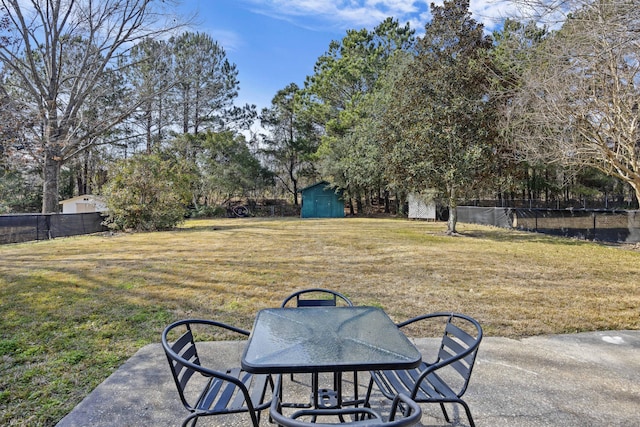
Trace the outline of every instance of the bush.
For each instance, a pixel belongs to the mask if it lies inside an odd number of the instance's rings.
[[[157,154],[137,154],[130,158],[118,162],[112,170],[112,175],[110,180],[103,190],[105,194],[109,211],[109,216],[105,223],[112,229],[125,230],[150,231],[171,229],[184,220],[186,213],[186,207],[190,198],[190,185],[191,177],[187,169],[174,159],[166,159]]]

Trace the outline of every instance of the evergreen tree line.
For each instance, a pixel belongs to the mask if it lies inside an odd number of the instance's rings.
[[[186,216],[186,207],[193,214],[212,214],[234,199],[285,198],[297,205],[299,189],[322,178],[343,189],[352,209],[365,213],[379,199],[401,206],[409,193],[418,193],[449,208],[448,232],[455,232],[455,207],[462,201],[490,199],[503,203],[534,199],[557,205],[575,199],[614,200],[628,207],[636,207],[640,188],[638,89],[640,82],[640,13],[635,0],[567,1],[562,27],[553,30],[534,19],[507,19],[501,29],[490,35],[470,14],[468,0],[453,0],[431,6],[432,18],[419,37],[411,27],[388,18],[373,29],[349,30],[341,41],[332,41],[301,88],[293,82],[275,95],[270,106],[257,113],[255,105],[235,106],[239,85],[237,70],[216,41],[206,34],[187,32],[169,38],[161,36],[177,29],[170,25],[161,32],[148,23],[162,15],[152,13],[151,2],[136,3],[140,13],[125,35],[105,36],[105,27],[70,25],[79,10],[70,10],[65,22],[58,21],[66,2],[46,2],[52,13],[39,15],[50,21],[36,43],[28,26],[35,24],[18,13],[20,2],[7,0],[0,9],[0,39],[2,123],[0,130],[0,212],[56,211],[58,199],[88,192],[107,196],[115,227],[148,229],[169,228]],[[105,7],[104,16],[112,19],[121,11]]]

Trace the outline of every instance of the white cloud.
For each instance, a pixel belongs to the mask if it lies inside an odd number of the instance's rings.
[[[470,10],[472,13],[472,18],[479,22],[483,23],[488,30],[492,30],[501,25],[506,18],[518,15],[516,6],[510,0],[470,0]]]
[[[363,28],[372,28],[391,15],[402,24],[409,22],[414,29],[420,33],[431,18],[430,5],[432,1],[438,5],[442,5],[444,0],[244,0],[246,4],[251,5],[254,11],[309,29],[316,29],[329,27],[341,30]],[[517,16],[519,11],[511,0],[470,0],[470,9],[475,20],[484,24],[488,31],[495,29],[501,25],[505,18]]]
[[[237,51],[241,49],[245,43],[242,37],[239,33],[231,31],[225,30],[215,29],[211,29],[206,32],[223,47],[227,53],[228,53]]]
[[[320,20],[336,28],[345,29],[359,28],[363,27],[372,28],[391,15],[401,23],[409,21],[416,22],[421,18],[421,12],[428,8],[428,2],[424,0],[293,0],[246,0],[247,3],[253,5],[254,11],[291,22],[298,25],[306,27],[313,26],[307,19]],[[423,27],[425,22],[418,22]]]

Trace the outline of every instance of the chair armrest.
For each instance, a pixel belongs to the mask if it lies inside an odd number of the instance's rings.
[[[190,324],[197,324],[213,326],[218,327],[247,336],[249,336],[250,332],[244,329],[218,321],[206,319],[195,318],[193,319],[185,319],[177,321],[168,326],[167,329],[173,328],[181,325]]]
[[[276,409],[272,401],[269,414],[272,421],[277,425],[288,427],[309,427],[313,426],[322,427],[333,427],[339,425],[335,423],[328,423],[317,422],[311,423],[307,421],[298,420],[297,418],[305,416],[339,416],[354,415],[358,417],[372,416],[372,418],[355,421],[340,423],[340,425],[348,425],[365,427],[375,425],[384,425],[384,422],[378,413],[371,409],[362,407],[356,408],[328,409],[308,409],[295,412],[291,417],[284,415]]]
[[[406,320],[401,322],[395,324],[400,328],[419,321],[439,317],[448,317],[453,314],[450,312],[436,312],[434,313],[430,313],[417,316]]]
[[[249,336],[250,332],[244,329],[231,325],[221,322],[205,319],[195,319],[189,323],[199,323],[208,325],[215,326],[235,332],[245,336]]]
[[[420,406],[408,396],[403,393],[399,393],[393,400],[389,417],[389,422],[394,421],[399,407],[401,402],[409,406],[403,410],[403,414],[407,422],[413,422],[417,423],[421,419],[422,415],[422,411]]]

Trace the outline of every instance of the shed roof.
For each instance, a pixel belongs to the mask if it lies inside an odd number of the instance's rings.
[[[315,187],[320,186],[327,186],[331,184],[328,181],[324,180],[323,180],[310,185],[299,190],[299,192],[302,192]]]
[[[97,201],[102,202],[104,201],[102,197],[100,196],[93,195],[89,194],[84,194],[86,195],[81,195],[73,197],[68,199],[62,200],[59,202],[60,204],[72,202],[77,201]]]

